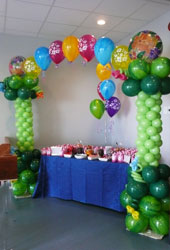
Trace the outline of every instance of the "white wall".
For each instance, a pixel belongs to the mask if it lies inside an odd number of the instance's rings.
[[[101,120],[96,120],[90,113],[89,108],[89,104],[94,98],[99,98],[96,89],[97,85],[99,81],[95,73],[97,62],[94,60],[83,67],[81,56],[74,63],[68,64],[65,60],[57,70],[53,63],[47,71],[45,80],[40,80],[40,85],[44,91],[45,96],[44,100],[33,100],[34,123],[35,141],[37,147],[60,144],[61,143],[75,143],[79,138],[86,144],[92,144],[99,145],[110,144],[115,145],[116,142],[121,143],[125,146],[135,146],[136,132],[137,123],[135,119],[136,114],[135,99],[126,97],[121,91],[121,82],[116,80],[117,90],[115,95],[121,100],[122,107],[119,113],[111,119],[105,114]],[[20,37],[0,34],[0,80],[9,75],[8,68],[8,63],[13,56],[20,55],[27,57],[33,55],[36,48],[43,46],[47,46],[53,41],[42,40],[26,37]],[[1,112],[0,119],[0,136],[8,136],[12,138],[15,144],[15,132],[16,134],[13,102],[9,102],[4,98],[2,93],[0,93],[0,108]],[[170,58],[170,33],[167,28],[169,20],[170,12],[140,30],[149,29],[158,33],[163,40],[164,48],[163,55]],[[170,147],[170,133],[169,129],[170,119],[170,115],[162,114],[163,124],[163,129],[162,136],[164,143],[162,147],[162,152],[163,160],[170,165],[170,158],[168,155],[168,150]],[[163,106],[170,106],[170,96],[163,96]],[[118,43],[129,45],[129,38]]]

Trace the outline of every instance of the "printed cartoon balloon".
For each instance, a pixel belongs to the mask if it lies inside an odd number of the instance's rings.
[[[154,32],[146,30],[147,31],[142,31],[138,33],[130,40],[129,49],[129,54],[131,59],[143,59],[147,61],[148,62],[150,62],[155,59],[162,54],[163,46],[161,38]]]
[[[23,65],[26,59],[22,56],[17,56],[15,57],[14,57],[10,60],[9,65],[9,70],[12,75],[22,75],[24,74]]]
[[[33,77],[37,78],[41,72],[41,68],[36,64],[34,57],[30,57],[26,59],[24,63],[24,72],[28,74],[26,75],[31,75]]]

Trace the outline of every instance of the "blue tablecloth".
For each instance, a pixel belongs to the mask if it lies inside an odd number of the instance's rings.
[[[124,163],[118,163],[95,161],[91,161],[84,159],[80,160],[73,158],[69,159],[61,157],[49,156],[42,156],[41,159],[37,185],[34,192],[33,197],[55,197],[68,200],[73,200],[85,203],[92,204],[108,208],[122,212],[124,209],[121,205],[119,200],[120,194],[125,187],[125,185],[127,182],[127,170],[128,164]]]

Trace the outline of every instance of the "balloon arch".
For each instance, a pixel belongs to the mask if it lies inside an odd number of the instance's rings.
[[[21,56],[17,56],[11,59],[9,65],[9,69],[11,76],[5,78],[0,85],[0,90],[4,92],[4,96],[7,100],[14,101],[16,110],[17,144],[17,148],[16,152],[18,159],[17,163],[19,178],[13,185],[13,195],[20,196],[26,193],[33,194],[36,183],[36,177],[39,167],[39,162],[41,153],[38,149],[34,149],[33,118],[32,109],[32,99],[43,98],[43,92],[38,85],[39,81],[38,77],[42,71],[46,71],[50,65],[52,60],[57,66],[66,58],[69,62],[73,62],[80,54],[86,63],[91,61],[95,55],[99,63],[96,68],[96,74],[100,80],[97,89],[100,99],[93,100],[90,104],[90,111],[95,118],[100,119],[106,110],[109,116],[112,117],[120,110],[120,100],[113,96],[116,88],[115,83],[109,78],[112,76],[124,81],[122,85],[122,92],[129,97],[137,96],[136,104],[137,108],[137,113],[136,118],[138,122],[137,130],[138,132],[136,143],[138,151],[134,160],[128,167],[128,183],[125,189],[121,194],[120,199],[121,205],[127,209],[127,213],[125,223],[128,230],[137,233],[145,232],[148,228],[157,234],[166,235],[169,231],[169,222],[168,213],[170,209],[169,187],[168,178],[170,175],[170,168],[165,164],[160,164],[160,148],[162,144],[161,135],[162,127],[161,112],[162,96],[170,93],[170,60],[165,57],[160,57],[163,47],[160,37],[155,33],[151,31],[141,31],[134,36],[131,40],[129,46],[121,45],[116,47],[111,39],[104,37],[97,40],[91,35],[84,35],[79,40],[73,36],[66,37],[63,42],[58,40],[52,42],[49,48],[43,47],[36,49],[34,56],[26,59]]]

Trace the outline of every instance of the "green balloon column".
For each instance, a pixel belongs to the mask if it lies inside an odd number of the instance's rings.
[[[150,229],[153,233],[161,235],[167,235],[169,232],[169,221],[170,203],[169,192],[170,188],[168,180],[170,176],[170,167],[165,164],[160,164],[161,156],[160,148],[162,145],[161,135],[162,127],[161,113],[162,95],[166,95],[170,93],[170,79],[168,76],[170,73],[170,59],[165,57],[159,57],[162,50],[162,42],[159,36],[153,32],[148,31],[144,31],[138,33],[131,41],[129,47],[129,51],[132,61],[129,65],[128,70],[128,79],[123,82],[122,86],[122,90],[125,95],[130,97],[137,96],[136,104],[137,110],[136,118],[138,122],[137,131],[137,139],[136,141],[137,151],[135,159],[131,162],[128,168],[128,182],[120,197],[120,201],[123,207],[127,208],[127,215],[125,220],[126,228],[130,231],[137,233],[143,233]],[[147,39],[158,40],[152,48],[147,43]],[[148,46],[147,51],[143,50]],[[141,34],[143,38],[140,40]]]
[[[24,62],[26,62],[25,58],[18,56],[19,57],[12,58],[9,65],[9,69],[12,76],[6,77],[1,85],[1,91],[4,92],[4,97],[10,101],[14,101],[15,110],[16,110],[15,116],[16,120],[16,127],[17,131],[16,134],[17,140],[15,153],[17,156],[18,180],[13,183],[12,186],[14,196],[17,197],[23,196],[25,197],[33,194],[36,184],[37,173],[38,173],[41,154],[40,150],[34,148],[33,118],[32,107],[32,99],[43,97],[43,93],[39,86],[38,87],[39,80],[35,74],[34,70],[27,75],[24,71]]]

